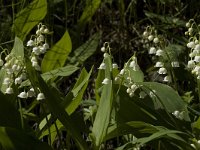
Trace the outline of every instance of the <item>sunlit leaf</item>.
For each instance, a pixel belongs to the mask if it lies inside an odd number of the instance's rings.
[[[95,143],[95,146],[98,148],[102,142],[104,138],[106,135],[107,130],[110,120],[111,113],[113,100],[113,96],[112,81],[110,80],[111,78],[111,69],[112,65],[111,64],[111,59],[109,55],[106,59],[105,57],[106,70],[105,71],[105,78],[109,79],[109,80],[108,84],[103,85],[102,93],[101,96],[98,109],[97,112],[94,122],[92,132],[92,137]]]
[[[17,14],[16,19],[14,21],[13,28],[16,34],[20,39],[24,40],[26,36],[32,29],[34,27],[46,16],[47,10],[47,4],[46,0],[35,0],[27,6]]]
[[[71,40],[69,35],[68,31],[66,31],[62,38],[46,53],[43,59],[41,67],[43,73],[46,72],[56,69],[60,67],[63,67],[67,58],[69,53],[71,52],[72,46]]]
[[[36,73],[36,71],[32,68],[30,60],[26,59],[26,66],[30,80],[32,84],[35,88],[38,88],[44,93],[45,97],[45,102],[46,102],[48,107],[54,116],[58,118],[60,122],[64,125],[66,129],[76,142],[80,149],[84,150],[87,149],[87,144],[83,139],[79,128],[74,121],[68,114],[60,103],[62,101],[61,97],[57,97],[59,96],[53,91],[54,89],[49,87],[44,81],[40,75]]]
[[[66,108],[66,112],[67,111],[69,115],[73,113],[80,104],[82,100],[83,95],[87,87],[91,73],[92,73],[92,68],[91,70],[88,74],[87,71],[84,69],[83,69],[73,89],[72,90],[73,95],[74,97],[70,99],[66,99],[68,98],[64,99],[68,101],[67,103],[69,103]],[[68,102],[71,101],[70,103]]]

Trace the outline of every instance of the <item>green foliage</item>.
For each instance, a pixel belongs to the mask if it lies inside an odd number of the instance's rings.
[[[17,2],[0,1],[1,11],[0,27],[5,30],[0,31],[0,143],[0,149],[80,149],[84,150],[91,149],[99,150],[108,149],[124,150],[129,149],[144,149],[167,150],[172,149],[191,150],[200,148],[200,121],[199,117],[200,113],[199,101],[200,97],[199,68],[199,24],[193,20],[200,20],[198,12],[200,2],[165,0],[133,0],[129,1],[99,0],[74,1],[58,0],[51,1],[39,0],[26,1],[22,0]],[[194,66],[188,67],[188,60],[194,61]],[[155,48],[153,53],[149,53],[151,48]],[[158,61],[161,65],[159,67],[155,65]],[[185,30],[185,23],[190,23]],[[52,31],[44,32],[45,28]],[[158,50],[164,53],[159,54]],[[36,27],[35,31],[31,30]]]
[[[13,29],[16,35],[17,36],[22,40],[24,41],[28,33],[46,16],[47,10],[47,4],[46,0],[34,0],[27,6],[18,13],[15,20],[13,25]]]
[[[70,37],[68,31],[66,31],[62,38],[48,51],[44,57],[43,61],[42,62],[42,67],[41,65],[42,71],[43,73],[51,70],[56,69],[60,67],[63,67],[68,56],[71,51],[72,47],[72,45]]]

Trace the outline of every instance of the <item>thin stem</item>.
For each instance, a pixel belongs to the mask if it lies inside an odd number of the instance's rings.
[[[57,126],[56,121],[54,123],[58,137],[59,142],[60,140],[61,148],[64,149],[64,146],[62,141],[61,136],[59,132],[59,130]]]
[[[24,124],[23,113],[21,103],[21,101],[18,97],[18,102],[20,115],[21,123],[22,129],[24,129]]]
[[[49,135],[48,137],[49,139],[49,144],[50,146],[52,142],[51,141],[51,134],[50,127],[51,125],[48,119],[47,115],[45,115],[45,118],[47,123]],[[45,114],[47,114],[45,110],[45,109],[41,103],[41,106]]]

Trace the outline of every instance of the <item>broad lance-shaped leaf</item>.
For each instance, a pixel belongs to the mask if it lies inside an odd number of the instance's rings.
[[[19,130],[15,128],[5,127],[1,127],[0,125],[0,149],[7,150],[37,150],[35,149],[42,150],[52,150],[52,148],[46,143],[40,141],[34,137],[30,135],[23,131]]]
[[[65,100],[67,101],[61,104],[65,107],[66,104],[63,104],[66,103],[68,104],[66,108],[66,112],[67,111],[69,115],[73,113],[80,104],[82,100],[83,95],[87,87],[91,73],[92,73],[92,68],[89,73],[84,69],[83,69],[73,89],[72,90],[73,95],[74,97],[72,98],[67,96]]]
[[[47,10],[47,4],[46,0],[35,0],[27,6],[17,14],[16,19],[14,21],[13,28],[16,34],[20,39],[24,40],[26,36],[32,29],[34,27],[46,16]]]
[[[15,40],[13,48],[11,52],[12,55],[15,55],[13,56],[18,58],[16,59],[20,59],[18,60],[22,61],[24,57],[24,48],[23,43],[21,39],[17,37],[15,37]]]
[[[105,136],[106,136],[107,130],[110,120],[110,115],[112,108],[112,103],[113,99],[112,94],[112,84],[111,81],[109,84],[105,85],[104,85],[98,109],[95,119],[92,131],[92,137],[94,138],[95,142],[95,146],[98,148],[102,142]]]
[[[69,76],[78,70],[79,68],[75,66],[71,65],[67,65],[67,66],[55,69],[48,72],[46,72],[42,74],[41,75],[42,78],[46,81],[47,81],[53,78],[61,77],[65,77]],[[30,85],[30,81],[29,80],[25,80],[27,81],[22,82],[20,86],[21,87],[25,86],[29,86]],[[0,82],[1,84],[1,79]]]
[[[177,110],[180,111],[184,111],[185,116],[184,117],[185,120],[189,120],[189,116],[188,116],[186,104],[177,93],[177,92],[167,85],[155,82],[144,82],[140,83],[136,83],[136,84],[141,86],[144,87],[144,91],[146,87],[147,91],[148,89],[148,94],[151,91],[153,95],[157,96],[158,97],[154,99],[155,105],[158,109],[161,108],[167,109],[166,110],[166,111],[171,113]],[[151,94],[150,95],[151,97]]]
[[[91,135],[94,141],[97,150],[99,147],[106,135],[108,126],[109,125],[112,108],[113,98],[113,93],[111,77],[111,72],[112,68],[111,57],[109,56],[104,59],[106,65],[105,74],[105,78],[109,79],[109,81],[107,84],[103,85],[103,88],[100,100],[98,109],[95,118],[92,131],[92,135]]]
[[[69,35],[68,31],[66,31],[62,38],[46,53],[43,59],[41,67],[43,73],[51,70],[56,69],[60,67],[63,67],[70,52],[71,52],[72,46],[71,39]]]
[[[55,94],[53,90],[46,84],[42,78],[33,68],[29,59],[27,57],[26,60],[26,66],[29,77],[32,84],[34,88],[38,88],[44,93],[45,97],[45,102],[46,102],[49,109],[55,117],[57,117],[60,121],[65,127],[69,134],[72,135],[72,136],[79,147],[80,149],[84,150],[88,149],[87,144],[83,138],[78,127],[74,121],[68,114],[60,103],[62,101],[57,94]]]

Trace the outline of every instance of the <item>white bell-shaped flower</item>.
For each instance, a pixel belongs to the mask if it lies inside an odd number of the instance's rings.
[[[165,82],[171,82],[171,80],[170,76],[165,76],[163,80]]]
[[[109,54],[108,53],[104,53],[103,57],[105,58],[109,57]]]
[[[200,62],[200,56],[195,56],[194,59],[195,62]]]
[[[117,69],[118,67],[119,66],[115,63],[113,63],[112,66],[113,69]]]
[[[35,95],[34,89],[32,87],[27,93],[28,97],[34,97]]]
[[[40,53],[40,51],[39,47],[33,47],[33,49],[32,49],[34,54],[37,55],[41,54]]]
[[[15,84],[21,84],[22,82],[22,78],[21,77],[17,77],[15,80]]]
[[[46,27],[46,29],[44,29],[44,33],[47,34],[49,33],[49,31]]]
[[[101,63],[98,69],[103,69],[101,70],[106,69],[106,64],[105,63]]]
[[[149,35],[148,38],[149,41],[151,41],[155,38],[154,37],[153,35]]]
[[[156,51],[156,56],[163,56],[164,52],[163,50],[159,49]]]
[[[101,46],[101,51],[104,52],[106,51],[104,50],[106,50],[104,46],[102,48]]]
[[[125,71],[126,70],[122,69],[119,74],[122,75],[124,75]]]
[[[156,48],[155,47],[151,47],[149,50],[149,54],[156,54]]]
[[[134,59],[132,62],[131,60],[129,67],[133,68],[134,67],[138,64],[137,63]]]
[[[102,83],[102,84],[106,84],[104,85],[109,84],[110,80],[107,78],[105,78]]]
[[[4,79],[3,84],[7,85],[11,83],[13,81],[9,78],[7,77],[5,78]]]
[[[9,87],[8,87],[5,92],[7,94],[13,94],[14,92],[13,93],[13,88]]]
[[[161,74],[166,74],[167,72],[166,68],[162,67],[160,69],[159,67],[158,73]]]
[[[158,67],[159,68],[164,66],[164,63],[162,62],[156,62],[155,66],[153,67]]]
[[[197,50],[199,53],[200,49],[200,44],[199,44],[195,45],[194,51],[195,50]]]
[[[195,63],[194,60],[189,60],[188,63],[187,67],[190,68],[194,68],[195,67]]]
[[[191,42],[187,43],[187,47],[190,48],[195,48],[195,44],[192,40]]]
[[[27,46],[34,46],[34,41],[33,40],[29,40],[27,43]]]
[[[28,95],[25,91],[23,92],[22,92],[17,96],[20,98],[25,99],[29,96]]]
[[[45,97],[43,93],[40,93],[38,94],[36,99],[38,100],[42,100],[46,98]]]
[[[153,40],[153,41],[155,44],[159,43],[159,41],[158,37],[155,37]]]
[[[46,49],[49,49],[49,45],[50,44],[46,43],[44,45],[43,43],[43,47]]]

